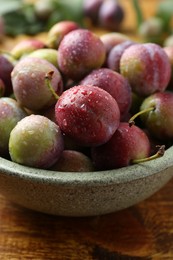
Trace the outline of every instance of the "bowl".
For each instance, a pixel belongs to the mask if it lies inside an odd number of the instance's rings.
[[[173,147],[166,150],[164,156],[154,160],[114,170],[110,170],[97,172],[86,172],[82,173],[76,172],[58,172],[47,170],[36,169],[20,165],[0,157],[0,192],[10,200],[26,208],[45,213],[63,216],[73,216],[77,217],[86,216],[94,216],[106,214],[125,209],[142,201],[149,197],[163,187],[173,176]]]

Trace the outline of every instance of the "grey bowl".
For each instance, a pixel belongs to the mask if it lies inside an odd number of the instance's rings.
[[[35,169],[23,166],[17,164],[2,158],[0,158],[0,192],[10,200],[20,205],[30,209],[54,215],[69,216],[92,216],[105,214],[117,211],[131,206],[149,197],[163,187],[173,176],[173,146],[166,151],[164,157],[136,165],[114,170],[95,172],[78,173],[62,172],[56,172],[45,170]]]

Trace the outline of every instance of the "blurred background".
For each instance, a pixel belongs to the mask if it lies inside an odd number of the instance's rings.
[[[102,0],[22,0],[7,0],[9,1],[0,0],[0,38],[3,46],[3,41],[9,38],[24,35],[34,36],[39,34],[41,38],[52,26],[52,25],[62,20],[72,20],[78,22],[82,27],[86,27],[96,31],[97,33],[102,34],[106,31],[113,31],[120,32],[127,35],[136,40],[144,42],[155,42],[164,45],[168,37],[172,37],[173,31],[173,0]]]

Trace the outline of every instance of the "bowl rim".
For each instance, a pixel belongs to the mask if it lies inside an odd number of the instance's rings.
[[[86,172],[62,172],[42,169],[34,168],[18,164],[7,159],[0,157],[0,176],[6,177],[10,177],[24,179],[29,181],[30,180],[37,182],[56,183],[66,185],[71,185],[72,183],[75,185],[106,185],[109,183],[121,183],[130,182],[138,179],[145,178],[152,175],[159,173],[164,170],[170,168],[173,164],[172,153],[173,155],[173,145],[167,149],[162,157],[142,163],[136,164],[121,168],[117,169],[100,171]]]

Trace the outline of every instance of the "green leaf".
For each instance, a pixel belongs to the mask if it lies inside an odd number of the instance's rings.
[[[0,15],[2,15],[4,19],[5,27],[5,33],[12,36],[15,36],[19,34],[31,34],[33,35],[39,33],[39,32],[48,30],[52,25],[59,21],[64,20],[71,20],[75,21],[81,25],[82,25],[83,21],[83,13],[82,6],[83,0],[75,0],[71,1],[67,0],[52,0],[53,10],[51,14],[47,20],[42,20],[38,18],[36,13],[34,4],[28,4],[21,0],[6,0],[4,3],[4,0],[0,0]]]
[[[24,10],[17,11],[15,12],[7,13],[3,16],[5,23],[5,31],[7,35],[14,36],[21,34],[35,35],[36,34],[43,30],[44,26],[41,21],[36,18],[32,12],[28,12],[28,8],[26,11],[26,9]]]
[[[164,30],[169,33],[171,33],[171,20],[173,16],[173,1],[171,0],[166,0],[164,1],[159,3],[157,7],[156,14],[156,16],[161,18],[163,20]]]
[[[58,14],[58,20],[60,16],[61,18],[61,20],[72,20],[77,22],[82,25],[83,21],[83,8],[82,6],[83,0],[75,0],[71,1],[67,0],[54,0],[53,5],[54,3],[54,6],[55,14],[53,14],[51,15],[55,17],[56,14]]]
[[[160,2],[158,5],[157,10],[157,14],[164,15],[164,16],[166,15],[170,16],[169,17],[173,15],[173,1],[171,0],[167,0]]]

